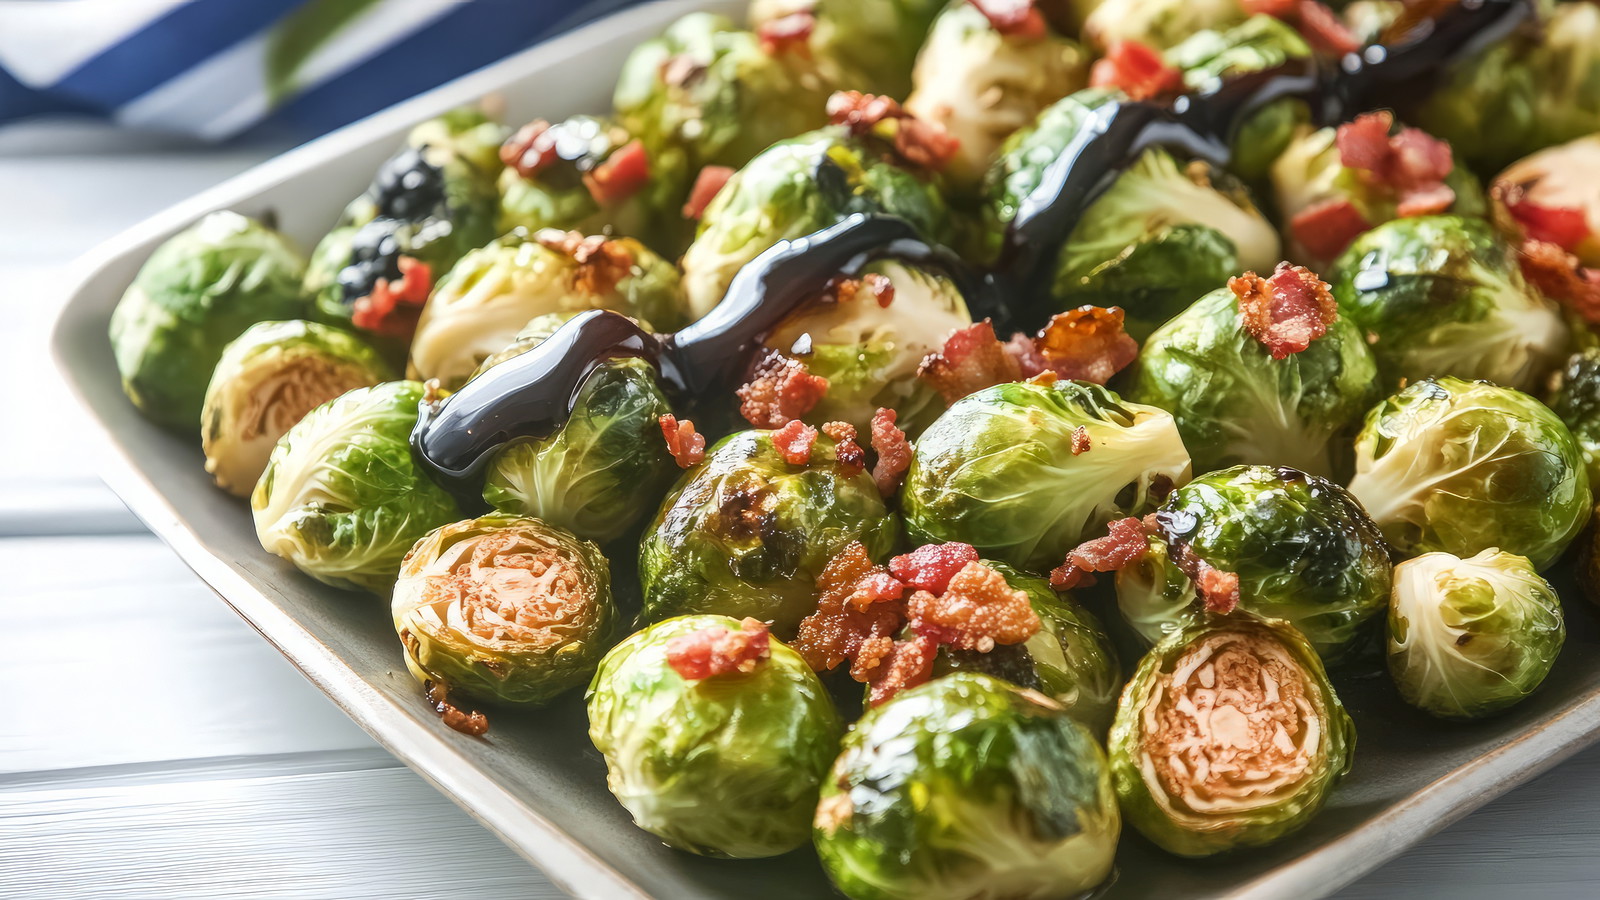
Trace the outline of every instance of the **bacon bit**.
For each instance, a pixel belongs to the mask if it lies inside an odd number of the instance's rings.
[[[1245,13],[1249,15],[1263,14],[1286,20],[1291,15],[1298,0],[1243,0],[1241,5]]]
[[[1364,45],[1328,6],[1315,0],[1298,0],[1293,8],[1296,28],[1313,47],[1334,55],[1341,56],[1360,51]]]
[[[852,542],[830,560],[817,578],[818,602],[816,611],[802,620],[792,646],[815,671],[832,670],[848,659],[854,663],[874,639],[890,640],[903,624],[903,604],[884,595],[891,589],[878,576],[888,577],[888,571],[875,565],[861,542]],[[880,655],[888,649],[879,643],[877,647]],[[857,681],[867,680],[863,674]],[[869,670],[875,662],[866,665]]]
[[[890,574],[880,569],[877,569],[859,581],[854,592],[849,597],[846,602],[855,609],[862,610],[873,604],[898,600],[903,597],[906,585]]]
[[[685,218],[697,220],[701,218],[705,210],[735,172],[731,167],[716,165],[707,165],[702,167],[697,176],[688,198],[682,209],[682,214]]]
[[[1044,39],[1048,32],[1045,18],[1035,6],[1033,0],[969,0],[984,16],[995,30],[1003,35],[1028,40]]]
[[[895,295],[894,285],[888,277],[879,273],[869,273],[862,277],[862,283],[872,295],[880,308],[888,308],[893,302]]]
[[[431,270],[428,264],[407,256],[400,256],[397,261],[401,277],[392,284],[388,279],[378,278],[369,294],[355,301],[352,312],[352,324],[359,328],[386,336],[408,338],[413,334],[431,289]]]
[[[1059,590],[1090,586],[1096,582],[1091,573],[1103,573],[1117,571],[1143,558],[1148,550],[1149,531],[1144,522],[1136,518],[1125,518],[1108,523],[1108,536],[1086,541],[1068,553],[1065,562],[1051,572],[1050,581],[1052,587]]]
[[[1383,189],[1396,197],[1398,214],[1403,217],[1434,214],[1447,210],[1455,200],[1454,191],[1442,181],[1453,169],[1453,155],[1449,144],[1414,128],[1403,128],[1393,136],[1389,134],[1394,122],[1393,115],[1386,110],[1362,115],[1338,128],[1335,140],[1343,166],[1364,171],[1364,179],[1370,186]]]
[[[802,10],[763,23],[757,27],[756,33],[763,51],[770,55],[793,52],[809,58],[811,54],[808,41],[815,28],[816,20],[814,12],[810,10]]]
[[[548,228],[538,230],[534,239],[542,246],[569,256],[577,265],[571,276],[571,286],[576,292],[592,295],[611,294],[623,279],[631,275],[635,261],[634,255],[625,243],[600,235],[586,235],[576,231],[563,231]]]
[[[817,429],[808,426],[796,418],[772,434],[772,440],[780,455],[790,465],[800,466],[809,464],[818,433]]]
[[[1227,285],[1237,298],[1243,327],[1256,340],[1269,350],[1273,359],[1282,360],[1309,347],[1311,342],[1323,336],[1338,315],[1330,286],[1307,268],[1280,263],[1271,278],[1262,278],[1251,271],[1230,279]]]
[[[909,553],[893,557],[889,564],[889,570],[895,577],[916,589],[939,594],[947,590],[951,579],[966,566],[979,560],[979,553],[972,545],[958,542],[924,545]]]
[[[1138,344],[1124,332],[1124,313],[1119,307],[1105,308],[1087,305],[1054,316],[1033,342],[1046,368],[1062,378],[1103,384],[1134,360],[1138,352]]]
[[[878,458],[873,468],[872,476],[882,496],[887,497],[893,494],[899,487],[911,462],[912,448],[904,431],[896,427],[897,413],[894,409],[878,408],[871,420],[870,443]]]
[[[520,177],[531,179],[539,171],[557,160],[558,156],[555,138],[548,134],[552,124],[546,120],[538,119],[523,126],[503,143],[499,151],[499,158],[504,165],[515,170]]]
[[[854,302],[864,290],[871,295],[881,308],[887,308],[892,304],[895,294],[894,286],[886,276],[876,273],[869,273],[858,279],[837,276],[831,279],[823,289],[822,300],[837,303],[847,303]]]
[[[461,733],[471,736],[481,736],[489,730],[489,724],[487,717],[479,711],[465,711],[448,701],[448,687],[444,683],[425,680],[424,685],[426,698],[440,716],[445,725]]]
[[[1290,228],[1297,241],[1313,256],[1322,260],[1332,260],[1344,251],[1356,237],[1370,229],[1371,225],[1349,199],[1336,197],[1313,204],[1302,210],[1291,219]]]
[[[1019,380],[1023,374],[1017,360],[996,337],[992,324],[985,320],[954,331],[947,339],[942,349],[925,357],[919,367],[918,376],[939,392],[948,405],[965,396],[986,387]]]
[[[1440,183],[1430,187],[1413,190],[1402,196],[1397,205],[1397,215],[1403,218],[1440,214],[1448,210],[1455,201],[1455,191],[1447,185]]]
[[[1508,214],[1513,225],[1529,240],[1554,244],[1568,251],[1576,249],[1591,233],[1585,212],[1579,208],[1546,206],[1527,199],[1528,185],[1498,182],[1490,187],[1490,199]]]
[[[853,425],[843,422],[835,421],[826,423],[821,428],[835,443],[835,457],[843,472],[848,477],[865,470],[866,457],[864,449],[857,444],[857,432]]]
[[[1085,426],[1078,426],[1073,429],[1071,436],[1071,451],[1074,456],[1080,455],[1092,449],[1092,440]]]
[[[1213,568],[1203,561],[1198,564],[1198,578],[1194,579],[1196,587],[1208,611],[1219,614],[1229,614],[1236,608],[1240,598],[1238,575]]]
[[[808,373],[803,362],[769,349],[755,368],[751,380],[737,390],[741,415],[755,427],[777,429],[810,412],[825,395],[828,387],[828,379]]]
[[[1017,332],[1004,345],[1004,349],[1017,363],[1021,376],[1030,380],[1045,374],[1051,375],[1051,383],[1058,377],[1040,351],[1036,340],[1023,333]]]
[[[875,660],[875,673],[869,682],[870,688],[869,705],[875,707],[890,699],[901,691],[927,682],[931,675],[938,645],[932,640],[921,635],[916,635],[908,640],[893,642],[882,656]]]
[[[1519,250],[1519,264],[1527,280],[1542,292],[1591,324],[1600,325],[1600,269],[1583,267],[1577,257],[1555,243],[1529,239],[1523,242]]]
[[[704,436],[696,432],[692,420],[685,420],[680,423],[673,414],[668,414],[660,417],[659,421],[669,452],[680,467],[686,469],[703,461],[706,443]]]
[[[978,561],[972,561],[965,564],[948,582],[948,586],[937,596],[925,590],[915,592],[907,602],[907,617],[920,634],[926,625],[948,631],[941,643],[949,643],[961,649],[989,652],[996,644],[1020,644],[1039,631],[1041,624],[1029,601],[1027,593],[1010,587],[1003,575]]]
[[[1183,87],[1183,76],[1180,70],[1167,65],[1159,51],[1138,41],[1120,40],[1111,43],[1103,58],[1094,63],[1090,75],[1090,87],[1116,87],[1136,101],[1150,100],[1179,93]]]
[[[635,139],[615,151],[604,161],[582,176],[583,183],[595,201],[603,206],[624,200],[638,192],[650,180],[650,168],[648,154],[641,140]]]
[[[666,646],[666,658],[669,665],[685,680],[696,681],[719,675],[736,672],[748,674],[771,655],[771,644],[768,626],[759,620],[747,617],[742,620],[739,631],[733,631],[724,626],[717,625],[671,639]]]
[[[900,157],[912,165],[934,171],[941,170],[953,158],[960,143],[940,125],[916,118],[891,97],[852,91],[837,91],[827,100],[826,111],[832,124],[845,126],[856,137],[875,137],[889,142]]]

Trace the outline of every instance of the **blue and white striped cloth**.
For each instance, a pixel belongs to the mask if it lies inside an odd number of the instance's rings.
[[[131,127],[186,133],[210,140],[226,140],[269,121],[308,136],[330,130],[637,0],[0,0],[0,124],[45,113],[85,113],[104,116]]]

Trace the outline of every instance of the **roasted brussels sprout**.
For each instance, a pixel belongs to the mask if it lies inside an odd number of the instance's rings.
[[[1407,702],[1438,717],[1459,719],[1483,717],[1510,707],[1534,691],[1548,674],[1565,640],[1565,627],[1559,597],[1525,557],[1489,548],[1466,560],[1444,552],[1429,553],[1396,566],[1393,600],[1389,614],[1388,666],[1399,692]]]
[[[970,900],[992,897],[1067,897],[1086,893],[1109,876],[1120,831],[1120,816],[1102,750],[1087,729],[1047,697],[976,672],[955,672],[904,692],[866,714],[845,737],[841,753],[825,781],[816,813],[814,838],[823,866],[837,887],[852,900]]]
[[[1546,149],[1518,161],[1499,174],[1493,182],[1516,230],[1526,237],[1553,242],[1576,255],[1583,266],[1600,268],[1600,133]]]
[[[1246,328],[1240,300],[1233,290],[1222,288],[1208,294],[1150,336],[1137,359],[1126,394],[1129,400],[1170,410],[1199,472],[1244,463],[1289,465],[1315,475],[1333,475],[1332,447],[1377,399],[1376,364],[1360,330],[1345,316],[1337,316],[1306,349],[1278,357]]]
[[[329,322],[344,323],[397,340],[409,339],[432,284],[469,251],[495,238],[499,202],[494,180],[500,168],[496,153],[505,130],[476,110],[462,109],[419,125],[409,134],[406,147],[382,165],[368,190],[348,205],[337,224],[315,249],[304,282],[306,292],[314,297],[318,314]]]
[[[945,0],[752,0],[749,11],[750,27],[765,35],[775,29],[778,21],[791,16],[809,17],[805,48],[830,86],[904,98],[911,89],[914,60]]]
[[[446,389],[458,389],[483,361],[512,341],[520,328],[544,313],[607,309],[640,319],[670,331],[687,322],[677,269],[633,238],[590,237],[548,229],[531,234],[518,230],[466,255],[441,280],[423,309],[410,350],[409,375],[418,380],[438,379]]]
[[[449,693],[487,702],[539,705],[588,680],[611,642],[618,615],[611,595],[609,564],[595,545],[538,519],[491,515],[446,525],[429,532],[406,554],[393,595],[392,616],[406,655],[406,665],[419,682],[448,685]]]
[[[547,228],[591,234],[605,233],[637,238],[666,251],[685,228],[679,211],[686,188],[682,173],[663,171],[633,134],[608,119],[579,114],[553,124],[539,119],[522,127],[505,143],[501,158],[509,160],[497,179],[500,196],[498,231],[502,234],[521,227],[532,233]],[[644,177],[625,171],[619,176],[616,169],[641,163]]]
[[[250,495],[280,437],[313,409],[355,388],[374,385],[393,378],[389,367],[375,349],[348,332],[301,319],[254,324],[225,348],[206,389],[201,421],[201,434],[206,470],[221,488],[243,498]]]
[[[1582,1],[1539,4],[1546,12],[1542,26],[1488,45],[1484,50],[1448,71],[1441,86],[1429,93],[1414,119],[1429,132],[1451,141],[1462,158],[1486,176],[1525,154],[1600,130],[1600,8]]]
[[[1349,771],[1356,729],[1329,682],[1321,662],[1306,638],[1286,623],[1237,613],[1197,622],[1164,639],[1144,657],[1123,695],[1109,743],[1112,776],[1124,816],[1147,838],[1169,852],[1192,858],[1274,842],[1303,827],[1318,811],[1339,780]]]
[[[727,181],[704,212],[698,234],[683,257],[684,281],[691,317],[700,317],[718,304],[737,270],[779,241],[803,236],[859,212],[880,212],[904,217],[926,237],[938,241],[946,232],[948,211],[937,188],[918,174],[885,159],[862,139],[853,137],[842,127],[832,126],[778,143],[759,154]]]
[[[1086,211],[1058,253],[1050,290],[1061,310],[1088,304],[1125,309],[1129,333],[1139,338],[1244,268],[1267,272],[1280,259],[1277,232],[1252,205],[1241,187],[1229,184],[1227,174],[1196,162],[1185,166],[1162,148],[1147,149]],[[1046,109],[1032,126],[1009,138],[985,178],[981,245],[975,253],[987,262],[997,259],[1006,229],[1027,196],[1040,184],[1046,169],[1085,128],[1095,127],[1095,111],[1118,95],[1100,89],[1073,94]]]
[[[648,512],[653,501],[667,490],[677,470],[662,441],[660,418],[673,412],[650,365],[638,358],[618,358],[601,363],[581,386],[565,423],[548,437],[516,439],[495,452],[486,469],[483,498],[503,513],[533,516],[561,526],[591,540],[607,541],[618,537]],[[510,347],[485,361],[485,369],[535,347],[577,314],[553,313],[535,318],[520,332]]]
[[[1115,649],[1103,626],[1087,608],[1051,588],[1048,579],[1024,573],[1003,563],[984,560],[982,564],[1001,574],[1011,589],[1024,591],[1042,627],[1023,644],[999,645],[984,653],[941,644],[932,666],[935,677],[954,671],[974,671],[998,677],[1014,684],[1042,692],[1059,703],[1073,716],[1102,738],[1110,724],[1123,681]]]
[[[402,380],[354,390],[310,412],[280,439],[251,498],[255,530],[264,549],[293,563],[304,572],[331,585],[386,593],[394,582],[404,556],[429,530],[459,518],[450,496],[418,470],[410,452],[409,439],[423,394],[422,385]]]
[[[868,471],[838,461],[836,444],[827,435],[818,435],[807,464],[791,465],[773,442],[773,431],[749,430],[729,435],[707,451],[703,462],[686,472],[663,502],[640,545],[639,571],[643,597],[642,621],[656,621],[689,612],[748,616],[773,623],[774,632],[789,636],[816,604],[815,580],[830,560],[851,541],[861,541],[873,558],[882,558],[892,547],[898,529]]]
[[[1557,363],[1565,348],[1568,333],[1558,308],[1527,284],[1510,250],[1487,221],[1448,216],[1429,216],[1388,221],[1358,237],[1335,263],[1329,278],[1341,311],[1366,334],[1386,384],[1392,386],[1432,375],[1485,380],[1526,390]]]
[[[1170,556],[1168,544],[1160,535],[1147,535],[1145,552],[1138,560],[1116,571],[1115,582],[1118,609],[1123,619],[1147,645],[1152,645],[1192,623],[1202,615],[1203,605],[1194,582],[1178,568]]]
[[[1557,415],[1526,393],[1492,384],[1445,377],[1414,382],[1371,410],[1356,441],[1356,474],[1349,487],[1397,550],[1408,555],[1439,550],[1466,557],[1494,547],[1529,558],[1539,571],[1553,563],[1588,520],[1592,502],[1583,454],[1576,440]]]
[[[1591,488],[1600,487],[1600,347],[1584,349],[1570,357],[1564,367],[1553,376],[1547,399],[1548,406],[1568,427],[1583,454]]]
[[[1201,32],[1224,30],[1246,19],[1246,11],[1239,0],[1103,0],[1084,16],[1082,34],[1092,45],[1103,50],[1120,41],[1134,41],[1159,50],[1170,48]]]
[[[144,415],[164,425],[192,430],[199,426],[206,385],[226,345],[257,321],[298,318],[307,308],[299,286],[306,266],[302,257],[281,235],[260,223],[231,211],[218,211],[169,239],[151,254],[111,314],[110,339],[125,394]]]
[[[1058,564],[1071,549],[1110,520],[1148,512],[1160,502],[1163,491],[1188,479],[1191,463],[1171,414],[1154,407],[1124,402],[1114,393],[1098,385],[1062,380],[1052,384],[1012,383],[989,387],[959,400],[922,433],[900,497],[909,533],[921,543],[962,542],[1020,568],[1038,571]]]
[[[1030,123],[1044,107],[1087,85],[1089,55],[1075,42],[1047,30],[1043,35],[1008,34],[996,28],[979,8],[966,0],[956,0],[940,14],[918,56],[913,78],[916,86],[906,101],[906,109],[925,121],[937,122],[961,142],[945,173],[952,183],[964,188],[975,187],[1004,138]]]
[[[739,858],[769,857],[804,844],[821,782],[837,750],[841,725],[825,687],[797,653],[770,636],[760,623],[710,615],[677,617],[651,626],[624,640],[603,658],[587,693],[590,738],[607,762],[607,785],[639,826],[675,847],[708,856]]]

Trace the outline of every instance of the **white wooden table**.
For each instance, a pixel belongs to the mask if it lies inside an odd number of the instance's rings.
[[[6,392],[0,434],[0,677],[13,699],[0,722],[0,897],[53,898],[541,898],[561,896],[542,876],[357,729],[134,519],[95,476],[96,447],[83,442],[81,421],[47,358],[46,337],[72,257],[107,236],[278,151],[278,146],[202,150],[108,133],[55,127],[0,135],[0,383]],[[1598,897],[1600,888],[1600,750],[1592,750],[1492,804],[1351,887],[1342,897]]]

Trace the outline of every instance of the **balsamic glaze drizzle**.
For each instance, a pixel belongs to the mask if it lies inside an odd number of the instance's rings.
[[[1446,65],[1505,37],[1532,14],[1532,0],[1463,0],[1397,46],[1373,45],[1331,63],[1296,58],[1277,67],[1231,78],[1214,92],[1181,96],[1169,104],[1117,100],[1100,106],[1023,201],[1008,226],[998,263],[981,277],[947,249],[924,242],[909,223],[895,217],[858,214],[812,234],[776,244],[739,270],[722,302],[705,317],[673,335],[651,335],[620,314],[594,310],[572,319],[537,347],[488,370],[443,401],[425,402],[410,441],[414,457],[433,477],[459,497],[480,506],[483,471],[495,451],[515,439],[549,436],[568,419],[586,380],[609,359],[646,359],[681,402],[724,392],[745,373],[763,338],[837,276],[858,277],[871,261],[894,259],[940,272],[955,281],[975,316],[989,316],[1003,326],[1026,319],[1031,307],[1048,298],[1047,284],[1056,255],[1084,212],[1147,148],[1168,147],[1221,166],[1230,159],[1233,136],[1252,113],[1285,96],[1306,101],[1317,125],[1331,125],[1378,105],[1378,95],[1411,89]]]

